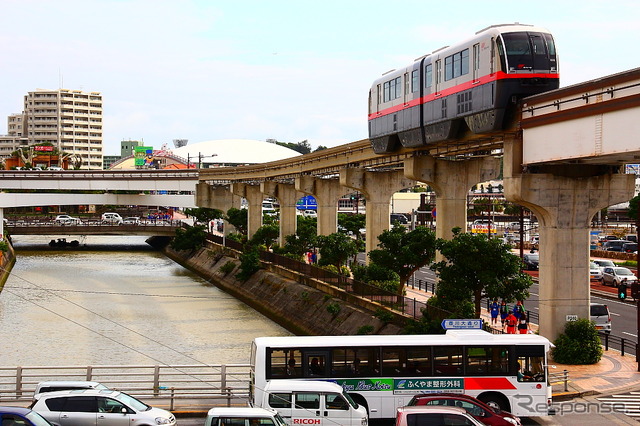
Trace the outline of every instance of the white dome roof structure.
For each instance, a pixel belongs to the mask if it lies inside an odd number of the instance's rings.
[[[249,164],[264,163],[294,157],[302,154],[291,149],[272,143],[263,141],[243,139],[225,139],[200,142],[174,149],[172,153],[186,159],[188,158],[192,164],[198,162],[200,157],[202,163],[226,165]]]

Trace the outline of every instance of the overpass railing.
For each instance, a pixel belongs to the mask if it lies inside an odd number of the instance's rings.
[[[25,405],[32,400],[36,386],[40,381],[59,380],[87,380],[100,382],[110,388],[119,390],[148,402],[152,405],[169,405],[171,410],[187,407],[191,409],[196,406],[210,407],[214,405],[228,405],[246,403],[249,397],[250,364],[220,364],[218,365],[99,365],[77,366],[32,366],[0,367],[0,405],[17,404]]]
[[[448,318],[451,313],[427,304],[414,298],[411,298],[341,275],[332,272],[291,258],[266,251],[261,251],[260,260],[274,264],[339,288],[350,294],[375,302],[396,311],[409,316],[414,319],[421,319],[425,310],[434,319],[441,319]],[[217,235],[208,234],[207,239],[212,243],[225,246],[238,251],[243,251],[243,245],[239,242],[227,239]]]

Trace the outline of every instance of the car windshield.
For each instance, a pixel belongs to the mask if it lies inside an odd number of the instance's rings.
[[[526,255],[526,258],[533,261],[539,261],[539,254],[530,254]]]
[[[616,265],[611,261],[602,260],[595,262],[601,267],[613,267]]]
[[[614,270],[617,275],[628,276],[635,276],[629,269],[625,268],[614,268]]]
[[[590,269],[599,269],[598,266],[598,265],[593,262],[591,262],[590,265]]]
[[[590,308],[590,315],[593,316],[604,316],[608,315],[608,311],[606,306],[604,305],[591,305]]]
[[[147,405],[133,397],[127,394],[120,392],[115,398],[124,404],[134,409],[139,412],[142,411],[146,411],[151,409],[151,407]]]
[[[50,426],[53,425],[39,414],[36,412],[32,411],[25,415],[25,416],[33,425],[38,426]]]

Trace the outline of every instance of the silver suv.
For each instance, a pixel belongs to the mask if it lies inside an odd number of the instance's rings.
[[[171,426],[176,425],[176,418],[171,412],[149,406],[125,393],[112,390],[85,389],[81,390],[62,391],[43,393],[36,395],[30,408],[38,413],[55,425],[64,426],[74,426],[78,425],[87,426],[111,426],[126,425],[130,426],[163,425]]]
[[[611,318],[610,313],[606,304],[590,303],[590,319],[595,325],[596,329],[605,331],[607,333],[611,333]]]

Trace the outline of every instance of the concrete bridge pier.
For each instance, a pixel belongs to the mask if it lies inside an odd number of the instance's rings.
[[[196,205],[200,207],[218,209],[226,213],[231,207],[240,208],[241,206],[241,197],[233,194],[228,186],[224,185],[211,185],[204,182],[199,182],[196,186]],[[228,235],[230,231],[230,225],[225,219],[224,224],[224,236]]]
[[[264,199],[264,195],[261,191],[259,186],[255,185],[251,185],[244,183],[232,183],[229,188],[233,194],[237,196],[243,197],[247,200],[248,206],[248,213],[247,236],[249,240],[255,233],[262,225],[262,203]]]
[[[260,189],[262,193],[275,197],[280,202],[280,223],[279,246],[284,244],[286,235],[292,235],[296,233],[297,220],[296,213],[296,203],[299,196],[293,184],[285,184],[272,181],[265,181],[260,184]]]
[[[4,215],[3,208],[0,208],[0,239],[1,241],[4,237]]]
[[[539,300],[540,334],[554,341],[563,330],[569,315],[576,315],[580,318],[589,318],[590,289],[589,268],[589,234],[591,218],[600,210],[608,206],[629,200],[633,196],[635,176],[631,175],[609,173],[590,176],[584,174],[598,169],[577,165],[564,165],[557,169],[563,176],[548,173],[532,174],[522,173],[522,140],[516,138],[505,142],[504,183],[506,199],[527,207],[534,212],[539,222],[540,243]]]
[[[308,175],[303,175],[295,178],[295,189],[305,194],[314,196],[317,203],[317,235],[328,235],[337,232],[337,205],[338,201],[345,191],[337,179],[324,179],[318,178]]]
[[[384,231],[389,229],[390,225],[390,200],[394,193],[402,189],[415,186],[415,181],[405,177],[403,172],[399,170],[390,172],[373,172],[360,168],[349,168],[340,170],[340,185],[348,187],[360,191],[365,195],[366,203],[366,253],[378,248],[378,236]]]
[[[467,198],[469,191],[475,184],[498,177],[500,169],[500,159],[488,157],[463,161],[455,161],[441,160],[425,156],[407,158],[404,166],[405,174],[408,178],[429,184],[436,194],[436,209],[437,213],[436,228],[436,234],[437,238],[452,239],[452,231],[453,227],[460,227],[465,233],[467,228]]]

